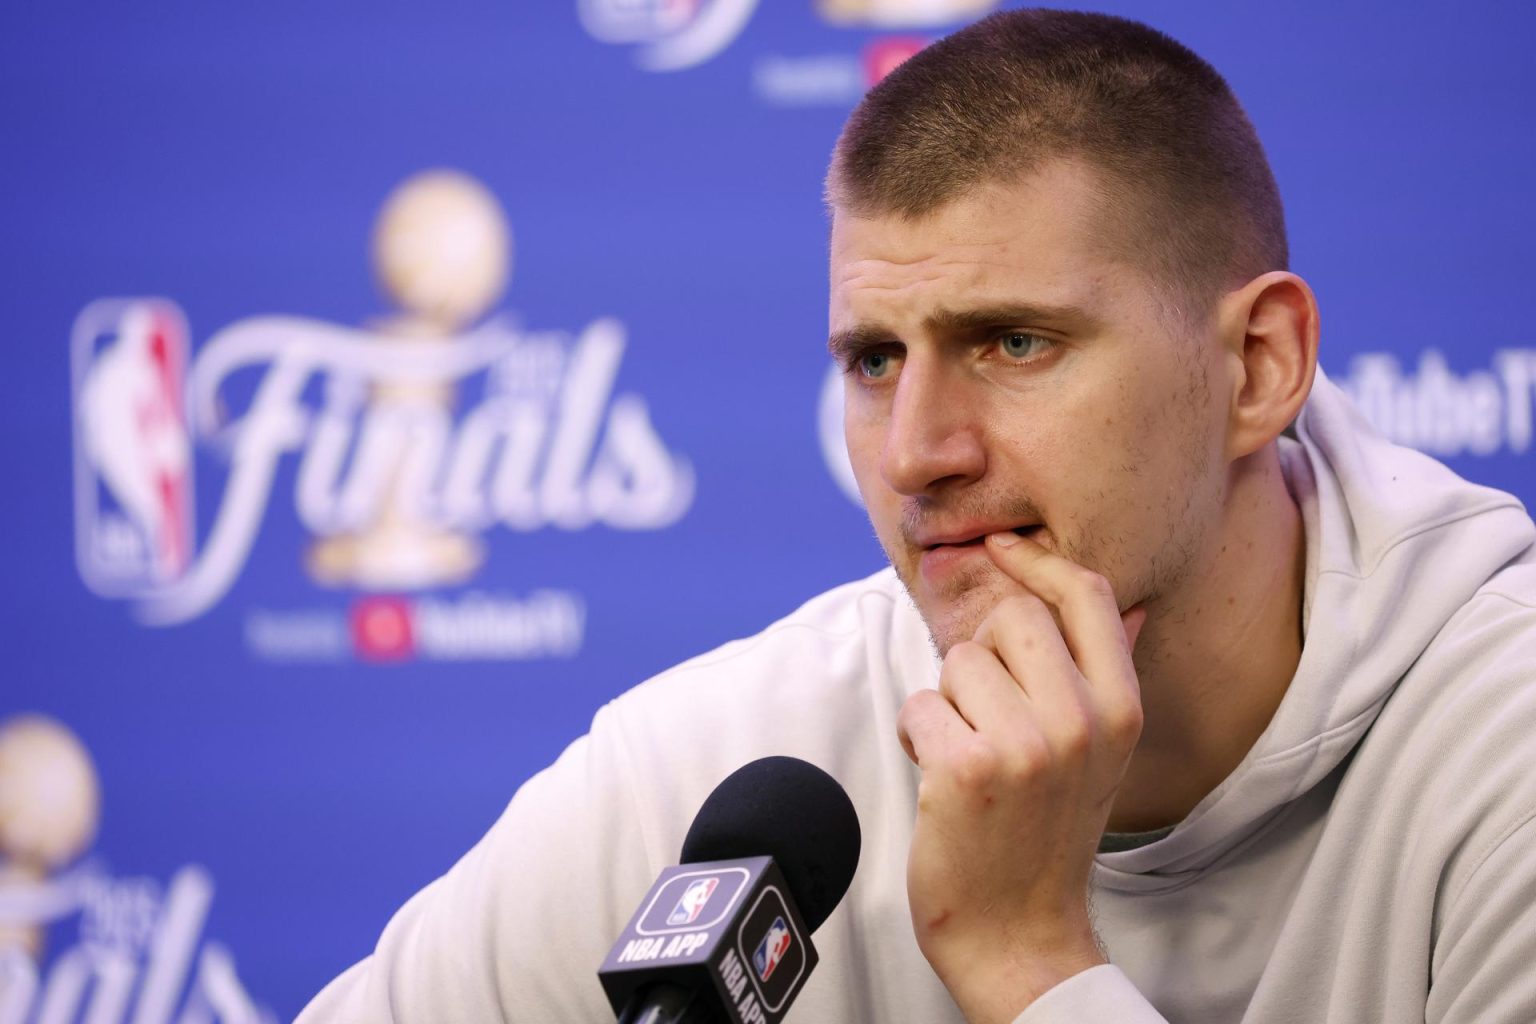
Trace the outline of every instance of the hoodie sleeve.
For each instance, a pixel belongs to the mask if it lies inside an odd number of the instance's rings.
[[[592,734],[575,741],[553,765],[520,788],[493,828],[448,872],[415,895],[392,917],[372,954],[333,980],[298,1017],[297,1024],[436,1024],[443,1021],[478,1021],[511,1024],[586,1024],[613,1016],[595,974],[610,944],[652,881],[646,857],[620,852],[647,850],[626,781],[630,776],[610,708],[595,718]]]
[[[1081,972],[1051,988],[1015,1019],[1014,1024],[1081,1024],[1085,1021],[1114,1021],[1118,1024],[1167,1024],[1166,1020],[1142,995],[1118,967],[1106,964]]]
[[[1426,1024],[1511,1024],[1536,1020],[1536,914],[1536,819],[1532,817],[1506,834],[1470,877],[1450,905],[1435,946],[1425,1018]]]

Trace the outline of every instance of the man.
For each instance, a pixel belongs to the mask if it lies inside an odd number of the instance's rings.
[[[717,780],[752,757],[787,752],[823,765],[847,785],[864,825],[864,850],[852,890],[816,936],[823,961],[791,1012],[803,1021],[1531,1021],[1536,1009],[1536,529],[1514,498],[1463,482],[1427,458],[1385,443],[1316,372],[1317,307],[1308,285],[1289,271],[1279,198],[1257,137],[1224,82],[1198,56],[1146,27],[1106,16],[1023,10],[994,16],[927,49],[870,92],[840,138],[831,171],[831,350],[846,368],[846,432],[855,475],[893,570],[821,596],[763,633],[689,662],[611,703],[555,766],[523,787],[487,838],[392,920],[375,953],[324,991],[301,1019],[589,1021],[609,1012],[590,974]]]

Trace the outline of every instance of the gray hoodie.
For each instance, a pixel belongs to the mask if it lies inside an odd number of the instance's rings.
[[[1279,710],[1246,759],[1167,836],[1137,849],[1098,855],[1094,879],[1096,920],[1112,962],[1060,984],[1022,1013],[1018,1023],[1411,1021],[1531,1024],[1536,1011],[1536,528],[1513,496],[1468,484],[1432,460],[1379,439],[1338,390],[1321,376],[1282,458],[1304,518],[1307,546],[1303,658]],[[592,973],[661,867],[674,862],[691,817],[714,784],[746,760],[781,752],[822,764],[847,786],[863,822],[864,852],[850,893],[814,937],[822,960],[789,1014],[793,1021],[954,1023],[963,1020],[914,944],[904,886],[918,775],[895,740],[895,714],[910,692],[936,685],[938,666],[917,613],[889,570],[820,596],[763,632],[685,663],[614,700],[554,765],[526,784],[481,843],[395,914],[373,954],[332,982],[299,1021],[439,1021],[590,1022],[613,1018]]]

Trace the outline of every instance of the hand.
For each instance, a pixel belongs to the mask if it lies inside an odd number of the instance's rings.
[[[1010,533],[987,537],[987,554],[1021,589],[997,605],[970,641],[954,645],[944,659],[939,691],[921,690],[906,701],[897,720],[901,743],[922,772],[907,882],[913,925],[920,948],[972,1024],[1007,1024],[1048,989],[1080,971],[1105,962],[1088,917],[1088,887],[1092,862],[1117,790],[1142,728],[1141,700],[1130,654],[1147,613],[1139,606],[1121,615],[1107,580],[1029,540]]]

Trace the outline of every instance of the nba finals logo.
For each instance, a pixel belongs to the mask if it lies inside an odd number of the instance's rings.
[[[582,24],[592,37],[604,43],[637,46],[636,61],[646,71],[674,71],[696,66],[719,54],[737,38],[751,17],[758,0],[578,0],[578,11]]]
[[[799,54],[765,53],[758,56],[753,69],[753,92],[766,104],[783,107],[850,106],[858,102],[864,94],[932,41],[925,31],[955,25],[981,17],[997,7],[999,0],[815,0],[815,10],[825,22],[843,29],[873,30],[880,33],[864,40],[858,51],[842,43],[829,50]],[[887,34],[893,32],[912,33],[915,29],[920,34]]]
[[[129,599],[145,623],[164,626],[196,618],[219,601],[243,571],[270,505],[280,465],[292,456],[295,512],[312,539],[298,555],[310,579],[326,588],[397,592],[465,584],[486,561],[483,532],[496,525],[521,534],[552,527],[571,532],[600,524],[625,531],[662,529],[677,521],[693,502],[694,470],[658,437],[643,397],[614,390],[627,339],[622,322],[601,317],[579,331],[527,330],[507,315],[489,315],[510,277],[511,234],[498,202],[484,185],[460,172],[421,172],[400,185],[385,202],[375,225],[373,251],[376,275],[397,311],[359,328],[281,314],[243,319],[217,332],[192,356],[186,322],[174,303],[150,297],[92,302],[78,317],[72,335],[77,562],[88,588],[104,597]],[[264,610],[247,618],[247,643],[267,657],[515,658],[569,655],[579,647],[585,606],[577,594],[544,588],[524,597],[469,592],[454,600],[364,596],[351,618],[323,606],[286,616]],[[200,539],[194,520],[193,455],[203,449],[224,457],[228,467],[206,535]]]
[[[100,787],[91,757],[79,738],[63,724],[42,715],[20,714],[0,721],[0,1020],[3,1024],[83,1022],[98,1024],[166,1024],[216,1020],[229,1024],[276,1024],[276,1016],[253,1000],[240,981],[231,951],[202,935],[214,893],[213,879],[198,865],[184,865],[164,885],[150,877],[113,877],[95,863],[74,864],[94,841],[100,812]]]
[[[863,25],[883,28],[931,26],[978,18],[997,6],[997,0],[817,0],[817,11],[830,23],[848,25]]]

